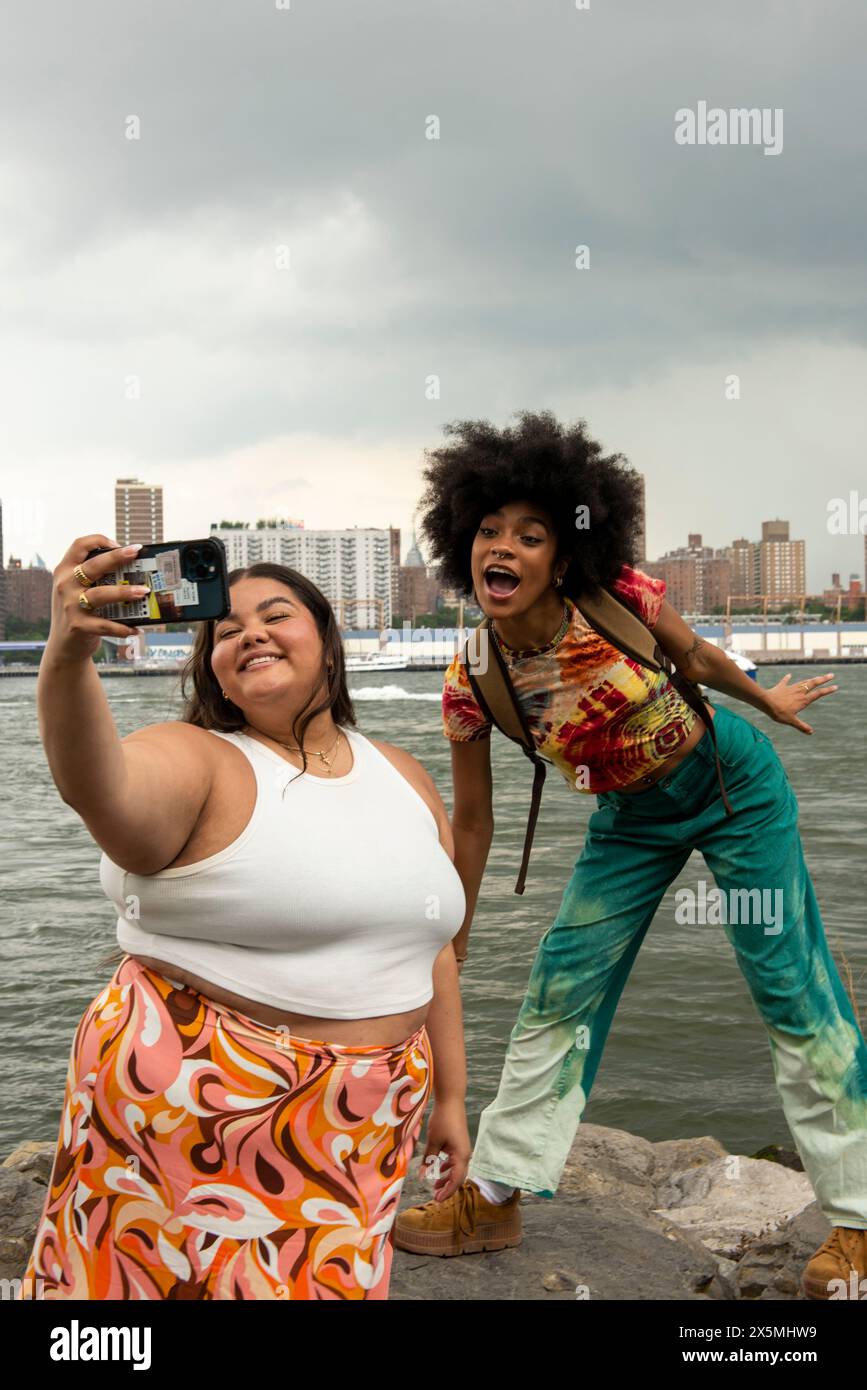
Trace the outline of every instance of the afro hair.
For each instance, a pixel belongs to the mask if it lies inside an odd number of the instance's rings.
[[[488,420],[457,420],[443,426],[448,442],[424,452],[429,464],[423,471],[426,487],[420,502],[420,529],[430,545],[432,562],[439,564],[441,583],[466,594],[472,593],[471,548],[484,515],[508,502],[526,498],[545,509],[552,519],[557,537],[557,559],[569,558],[562,589],[571,596],[597,592],[617,576],[623,564],[633,564],[642,517],[643,489],[641,478],[620,453],[603,457],[601,446],[587,434],[584,419],[568,427],[561,424],[551,411],[516,411],[517,424],[498,429]],[[576,513],[580,505],[588,508],[589,524],[579,529]]]

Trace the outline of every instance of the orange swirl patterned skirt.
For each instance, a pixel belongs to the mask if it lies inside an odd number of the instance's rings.
[[[128,955],[78,1023],[70,1055],[57,1149],[43,1212],[22,1286],[22,1296],[77,1300],[246,1299],[387,1299],[393,1252],[391,1229],[433,1081],[433,1056],[425,1026],[396,1046],[342,1046],[295,1038],[288,1030],[270,1028],[142,966]]]

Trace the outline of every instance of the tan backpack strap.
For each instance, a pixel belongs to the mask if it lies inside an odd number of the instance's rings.
[[[626,655],[655,671],[662,669],[664,660],[663,655],[651,631],[632,609],[606,589],[601,589],[598,594],[583,593],[573,602],[592,627]]]
[[[496,642],[491,634],[487,616],[468,636],[464,654],[464,661],[471,687],[486,717],[507,736],[521,743],[525,750],[534,750],[535,746],[508,672]]]
[[[472,691],[486,718],[506,735],[521,746],[522,750],[534,765],[534,781],[520,869],[514,892],[523,895],[527,870],[546,772],[546,761],[537,751],[533,737],[501,653],[489,630],[490,620],[486,617],[469,635],[464,652],[464,662]]]
[[[535,763],[530,813],[527,826],[520,869],[514,892],[518,894],[523,894],[527,870],[541,798],[543,785],[547,771],[544,761],[540,758],[536,758]]]

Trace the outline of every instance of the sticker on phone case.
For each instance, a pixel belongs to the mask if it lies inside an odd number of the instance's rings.
[[[128,603],[112,603],[102,608],[101,612],[109,619],[115,621],[127,621],[132,624],[141,619],[151,617],[160,618],[160,611],[156,601],[155,595],[152,593]]]
[[[144,574],[128,570],[123,569],[109,572],[96,581],[99,586],[114,586],[125,583],[132,584],[150,583],[149,578]]]
[[[164,588],[168,590],[175,590],[183,581],[180,558],[180,553],[178,549],[161,552],[156,558],[158,563],[158,569],[165,582],[154,587]]]
[[[180,607],[184,607],[192,605],[198,605],[199,601],[199,587],[197,582],[190,581],[182,579],[175,587],[174,594],[175,604]]]

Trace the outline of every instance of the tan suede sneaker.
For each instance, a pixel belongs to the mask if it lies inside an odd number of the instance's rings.
[[[520,1207],[520,1188],[506,1201],[500,1204],[489,1203],[473,1180],[469,1178],[443,1202],[434,1200],[407,1208],[398,1214],[394,1227],[394,1246],[416,1254],[447,1256],[486,1251],[495,1251],[518,1245],[523,1237]]]
[[[807,1298],[814,1299],[854,1299],[867,1300],[867,1230],[836,1225],[826,1240],[813,1255],[803,1271],[802,1288]]]

